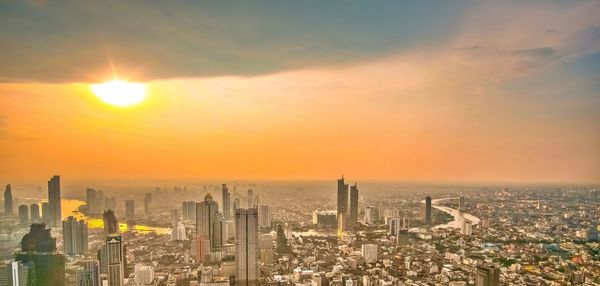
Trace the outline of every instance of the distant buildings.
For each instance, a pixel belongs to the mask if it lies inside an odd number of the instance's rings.
[[[82,262],[82,266],[76,269],[76,286],[101,286],[100,275],[100,271],[99,264],[97,260],[87,259]]]
[[[7,184],[4,193],[4,213],[7,215],[13,215],[13,202],[11,186],[10,184]]]
[[[422,215],[423,217],[423,223],[426,225],[431,225],[432,221],[432,201],[431,197],[427,196],[425,200],[425,204],[423,207]]]
[[[258,239],[258,211],[254,208],[248,209],[237,209],[235,213],[236,243],[235,257],[237,262],[236,275],[236,285],[243,286],[255,285],[258,277],[258,251],[257,247]]]
[[[22,226],[27,226],[29,223],[29,210],[27,205],[19,205],[18,209],[19,219],[19,224]]]
[[[464,196],[460,196],[459,199],[459,211],[461,211],[461,212],[466,210],[465,205],[465,198]]]
[[[332,211],[313,211],[312,216],[312,223],[320,227],[336,227],[337,223],[337,214],[335,210],[330,210]]]
[[[483,266],[479,265],[481,266],[477,266],[476,273],[476,286],[498,286],[500,285],[499,281],[500,269],[493,266]]]
[[[271,208],[267,205],[261,205],[259,208],[259,227],[271,227],[271,218],[272,220],[271,212]]]
[[[461,224],[461,234],[464,235],[470,236],[472,233],[472,223],[471,221],[466,219],[462,219]]]
[[[365,215],[364,220],[365,224],[369,225],[373,225],[375,221],[376,217],[376,210],[374,206],[367,206],[365,209]]]
[[[135,265],[134,270],[134,279],[136,284],[134,285],[153,285],[155,279],[154,274],[154,267],[152,266],[143,265],[139,263]]]
[[[358,221],[358,195],[359,191],[356,183],[351,187],[350,192],[350,215],[349,220],[350,218],[350,224],[355,225]]]
[[[229,220],[231,216],[231,207],[230,209],[231,198],[226,184],[222,184],[222,206],[223,210],[222,210],[225,220]]]
[[[72,255],[76,254],[85,255],[88,253],[88,228],[87,223],[83,220],[77,221],[73,216],[69,216],[67,219],[63,220],[62,225],[63,230],[64,250],[65,255]]]
[[[50,227],[60,227],[62,218],[61,215],[61,195],[60,180],[60,176],[54,175],[48,182],[48,207],[49,205],[48,213],[49,217],[47,221]]]
[[[152,202],[152,193],[146,193],[144,197],[144,213],[147,218],[149,218],[151,215],[150,206]]]
[[[377,250],[378,252],[378,249],[377,244],[363,244],[362,247],[362,255],[366,262],[373,262],[377,261],[378,255]]]
[[[29,286],[63,286],[66,284],[65,277],[65,256],[56,252],[56,239],[50,236],[50,229],[47,229],[45,223],[39,224],[31,224],[30,228],[30,232],[25,235],[21,240],[22,250],[15,254],[15,261],[29,265],[34,269],[29,273],[33,273],[33,277],[29,278],[34,282],[26,284]]]
[[[119,232],[119,227],[117,219],[113,211],[109,209],[110,210],[104,211],[103,216],[104,232],[106,235],[115,234]]]
[[[178,222],[180,223],[176,227],[172,229],[172,234],[171,236],[173,241],[179,241],[186,240],[187,236],[186,235],[186,230],[184,225],[182,222]]]
[[[343,176],[341,177],[343,178],[338,179],[337,184],[337,210],[338,214],[347,212],[348,204],[348,184],[345,183]]]
[[[125,202],[126,220],[131,221],[129,220],[134,220],[135,216],[135,204],[133,200],[126,200]]]
[[[105,205],[105,199],[104,192],[102,191],[97,191],[91,188],[87,188],[89,189],[86,189],[86,197],[87,211],[92,214],[97,214],[101,213],[104,209]]]
[[[182,219],[191,221],[192,223],[196,223],[196,202],[190,201],[186,201],[182,203]]]
[[[30,205],[30,221],[33,223],[40,223],[41,221],[41,217],[39,205],[36,203]]]

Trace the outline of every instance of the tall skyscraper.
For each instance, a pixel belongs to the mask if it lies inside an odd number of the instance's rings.
[[[182,203],[182,217],[184,220],[188,220],[192,222],[192,223],[196,223],[196,202],[191,201],[187,201]]]
[[[30,212],[31,216],[30,217],[30,221],[33,223],[37,223],[41,222],[41,218],[39,205],[35,203],[30,205]]]
[[[364,218],[365,224],[369,225],[373,225],[375,221],[376,217],[376,210],[374,206],[367,206],[365,209],[365,216]]]
[[[152,202],[152,193],[146,193],[144,197],[144,213],[146,217],[150,217],[150,206]]]
[[[100,278],[99,261],[91,259],[87,259],[82,262],[82,266],[76,270],[76,286],[101,286],[100,282]]]
[[[464,196],[460,196],[459,199],[459,211],[465,211],[465,200]]]
[[[106,242],[107,267],[108,285],[111,286],[120,286],[124,285],[124,249],[121,235],[116,234],[112,234],[107,237]]]
[[[117,219],[113,211],[109,209],[109,210],[103,212],[103,218],[104,230],[105,234],[109,235],[110,234],[114,234],[119,232],[119,227]]]
[[[216,213],[212,223],[212,234],[211,241],[212,247],[221,247],[226,244],[227,238],[227,226],[223,214],[219,213]]]
[[[179,221],[179,217],[178,210],[176,209],[172,209],[170,213],[171,213],[171,225],[172,227],[176,227],[177,226]]]
[[[33,276],[34,273],[31,273],[31,269],[30,265],[21,263],[16,261],[3,265],[0,265],[0,285],[15,286],[25,286],[33,284],[33,278],[35,277],[30,277],[30,272]]]
[[[423,210],[423,223],[427,225],[430,225],[432,222],[432,200],[430,196],[427,196],[425,200],[425,204]]]
[[[201,236],[197,236],[195,241],[194,241],[196,248],[196,253],[195,253],[197,261],[203,263],[209,263],[211,254],[210,251],[210,241],[208,238]]]
[[[32,265],[35,280],[27,286],[63,286],[66,284],[65,277],[65,256],[56,252],[56,239],[50,236],[50,229],[47,229],[45,223],[40,224],[31,224],[29,233],[23,236],[21,243],[22,250],[15,254],[15,260],[24,264]]]
[[[48,193],[49,217],[48,222],[50,227],[60,227],[62,218],[61,215],[61,195],[60,180],[60,176],[54,175],[48,182]]]
[[[77,254],[86,255],[88,252],[88,228],[87,223],[83,220],[77,221],[73,216],[69,216],[67,219],[63,220],[62,224],[63,228],[64,252],[67,255],[72,255]]]
[[[222,184],[222,206],[223,210],[222,210],[225,220],[229,220],[231,216],[231,210],[230,205],[231,201],[230,194],[229,192],[226,184]]]
[[[276,250],[277,252],[281,254],[290,252],[289,251],[289,250],[287,238],[285,234],[283,226],[279,223],[277,226],[277,230],[276,234],[277,234],[276,240],[277,238],[276,245],[277,243]]]
[[[338,214],[343,213],[347,213],[348,203],[348,184],[345,183],[343,176],[342,177],[342,178],[337,180],[337,210]]]
[[[358,195],[359,191],[356,182],[352,187],[351,185],[350,194],[350,222],[353,226],[357,223],[358,219]]]
[[[126,200],[125,202],[126,216],[126,220],[134,220],[135,214],[135,205],[133,200]]]
[[[41,206],[42,219],[45,223],[46,222],[49,220],[49,207],[48,202],[43,202]]]
[[[19,205],[18,209],[19,217],[19,224],[22,226],[26,226],[30,223],[29,218],[29,210],[27,205]]]
[[[255,285],[258,275],[258,254],[257,250],[258,242],[258,211],[254,208],[248,209],[237,209],[235,213],[236,243],[236,255],[235,255],[237,263],[236,274],[236,281],[238,286],[244,286]]]
[[[5,214],[8,215],[12,215],[13,213],[13,202],[11,186],[10,184],[7,184],[4,193],[4,200]]]
[[[271,222],[272,218],[271,211],[270,207],[267,205],[261,205],[259,209],[259,226],[262,227],[271,227]]]
[[[213,225],[216,215],[218,211],[218,205],[216,201],[214,201],[211,195],[207,194],[203,202],[196,204],[196,232],[197,236],[202,236],[212,240],[213,234]],[[214,245],[211,241],[211,246],[214,247]]]
[[[253,208],[254,206],[254,193],[253,189],[248,189],[247,194],[247,208]]]
[[[499,275],[500,273],[499,268],[497,268],[491,265],[489,266],[485,266],[479,265],[478,267],[477,265],[476,276],[476,286],[498,286],[500,285],[499,280]]]

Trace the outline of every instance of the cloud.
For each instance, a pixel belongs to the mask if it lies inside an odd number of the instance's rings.
[[[98,132],[100,133],[112,135],[119,135],[124,136],[141,139],[152,141],[157,141],[158,139],[153,137],[138,133],[134,132],[125,131],[110,129],[99,129]]]

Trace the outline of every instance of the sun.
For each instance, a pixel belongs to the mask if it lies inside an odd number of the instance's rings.
[[[122,107],[130,106],[141,103],[145,98],[146,89],[143,83],[138,83],[128,82],[121,80],[113,80],[108,82],[97,84],[93,84],[91,87],[92,92],[104,102],[111,105]]]

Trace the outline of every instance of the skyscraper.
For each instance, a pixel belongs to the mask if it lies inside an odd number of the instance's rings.
[[[100,278],[99,261],[91,259],[87,259],[82,262],[82,266],[76,270],[76,286],[100,286]]]
[[[105,234],[109,235],[110,234],[114,234],[119,232],[119,227],[117,219],[113,211],[109,209],[109,210],[103,212],[103,218],[104,230]]]
[[[229,192],[226,184],[222,184],[222,205],[223,210],[222,210],[225,220],[229,220],[231,212],[230,205],[231,200]]]
[[[223,214],[219,213],[216,213],[212,223],[212,234],[211,241],[212,247],[219,247],[223,246],[226,242],[227,238],[227,227]]]
[[[425,203],[423,211],[423,223],[427,225],[430,225],[432,222],[432,200],[430,196],[427,196],[425,200]]]
[[[499,279],[499,275],[500,273],[499,268],[494,267],[493,265],[486,266],[478,265],[476,272],[476,286],[500,286]]]
[[[460,196],[459,199],[459,211],[465,211],[465,200],[464,196]]]
[[[135,205],[133,200],[126,200],[125,202],[126,216],[126,220],[134,220],[135,214]]]
[[[270,207],[267,205],[261,205],[259,209],[259,226],[262,227],[271,227],[271,222],[272,218],[271,211]]]
[[[60,176],[54,175],[48,182],[48,193],[49,217],[48,222],[50,227],[60,227],[61,223],[61,197],[60,180]]]
[[[144,213],[146,217],[150,217],[150,205],[152,202],[152,193],[146,193],[144,197]]]
[[[188,220],[192,222],[192,223],[196,223],[196,202],[191,201],[187,201],[182,203],[182,217],[184,220]]]
[[[247,208],[253,208],[254,206],[254,194],[253,189],[248,189],[247,194]]]
[[[37,223],[41,222],[41,218],[39,205],[35,203],[30,205],[30,212],[31,216],[30,217],[30,221],[33,223]]]
[[[348,184],[345,184],[343,176],[342,177],[342,178],[337,180],[337,210],[338,214],[347,212],[348,204]]]
[[[177,226],[179,221],[179,217],[178,210],[176,209],[172,209],[170,213],[171,213],[171,225],[172,227],[176,227]]]
[[[45,223],[46,222],[49,220],[49,207],[48,202],[43,202],[41,206],[42,219]]]
[[[279,223],[277,226],[277,233],[276,231],[277,236],[276,239],[277,239],[276,243],[277,243],[276,251],[281,254],[284,253],[288,253],[289,251],[288,243],[287,238],[285,234],[283,226]]]
[[[358,219],[358,193],[359,191],[356,183],[351,187],[350,194],[350,222],[353,226],[357,223]]]
[[[365,209],[365,216],[364,218],[365,224],[372,225],[374,224],[376,217],[376,210],[374,206],[367,206]]]
[[[5,265],[0,265],[0,285],[15,286],[26,286],[33,283],[33,278],[35,277],[30,277],[31,269],[30,265],[21,263],[16,261],[14,261]]]
[[[113,286],[120,286],[124,285],[124,251],[122,239],[121,235],[116,234],[112,234],[107,237],[106,242],[107,267],[108,285]]]
[[[203,202],[201,202],[196,205],[196,232],[197,236],[202,236],[212,240],[213,234],[213,225],[216,215],[218,211],[218,205],[216,201],[214,201],[211,195],[207,194]],[[214,245],[211,241],[211,246],[215,247]]]
[[[28,206],[26,205],[19,205],[18,209],[19,217],[19,224],[22,226],[27,226],[29,223],[29,213]]]
[[[13,213],[13,200],[12,196],[11,185],[9,184],[7,184],[5,189],[4,196],[4,200],[5,214],[8,215],[12,215]]]
[[[25,264],[29,264],[33,266],[34,283],[27,284],[30,286],[65,286],[65,256],[56,252],[56,239],[50,236],[50,229],[47,229],[45,223],[40,224],[31,224],[29,233],[23,236],[21,243],[22,250],[15,254],[15,260]]]
[[[235,213],[236,243],[236,255],[235,255],[237,263],[236,274],[236,279],[237,285],[244,286],[255,285],[258,275],[258,254],[257,250],[258,242],[258,211],[254,208],[248,209],[237,209]]]
[[[70,255],[78,254],[85,255],[88,253],[88,228],[87,223],[83,220],[77,221],[73,216],[69,216],[67,219],[63,220],[62,224],[63,228],[64,252],[65,254]]]

